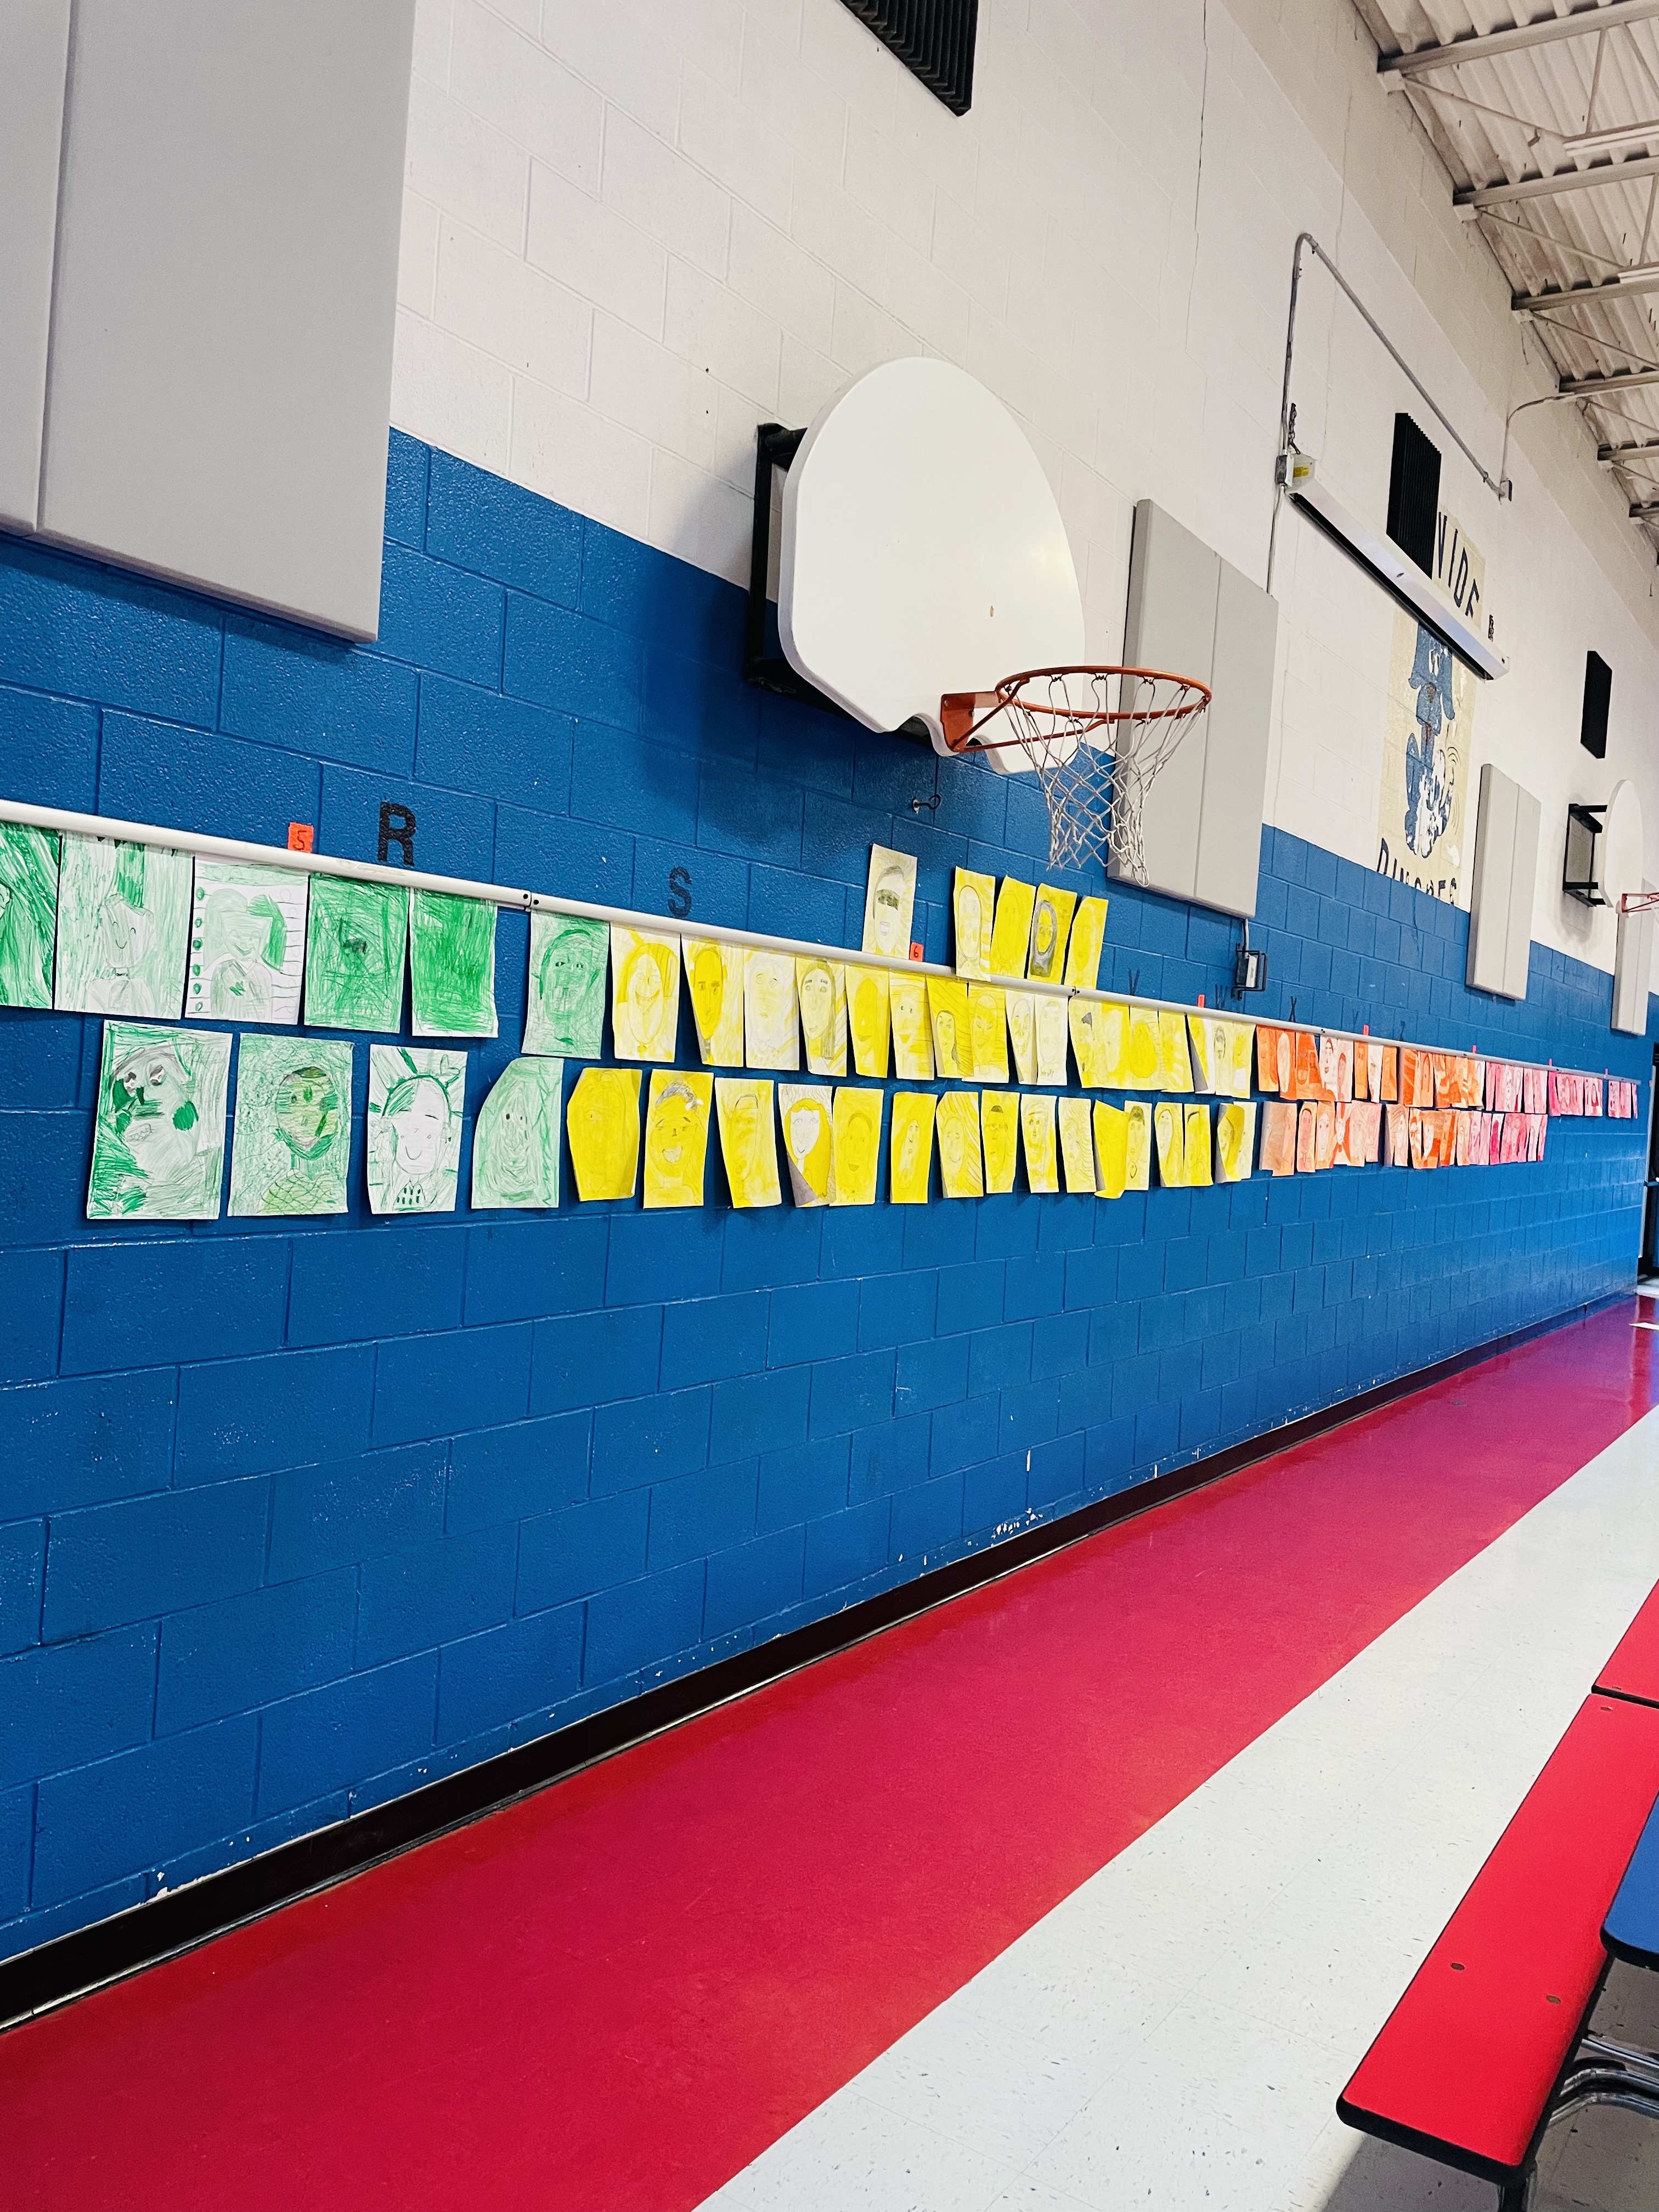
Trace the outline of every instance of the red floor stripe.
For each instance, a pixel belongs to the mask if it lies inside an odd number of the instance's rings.
[[[1650,1338],[1615,1308],[1097,1537],[254,1926],[0,2039],[0,2195],[10,2212],[380,2205],[661,2212],[696,2204],[1649,1408]]]

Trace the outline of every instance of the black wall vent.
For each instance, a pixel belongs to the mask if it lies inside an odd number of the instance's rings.
[[[1433,574],[1436,526],[1438,514],[1441,453],[1407,414],[1395,415],[1387,525],[1388,537],[1427,574]]]
[[[967,113],[971,103],[978,0],[843,0],[848,8],[957,115]]]
[[[1599,760],[1606,757],[1612,674],[1611,667],[1595,652],[1587,652],[1581,728],[1581,744],[1585,750]]]

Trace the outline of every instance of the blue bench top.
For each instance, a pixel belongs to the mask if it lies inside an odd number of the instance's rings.
[[[1609,1953],[1626,1962],[1651,1969],[1659,1968],[1659,1802],[1647,1820],[1603,1924],[1603,1941]]]

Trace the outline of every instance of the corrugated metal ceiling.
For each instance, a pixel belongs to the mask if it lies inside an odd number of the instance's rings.
[[[1553,5],[1531,9],[1504,0],[1353,0],[1383,55],[1408,54],[1554,17],[1572,17],[1577,34],[1515,51],[1450,59],[1405,80],[1404,89],[1458,188],[1458,198],[1531,179],[1552,179],[1558,188],[1472,210],[1562,378],[1607,380],[1586,404],[1606,459],[1608,448],[1631,447],[1614,463],[1634,508],[1659,501],[1659,385],[1627,385],[1623,379],[1659,368],[1659,19],[1630,20],[1630,7]],[[1626,272],[1650,270],[1632,281],[1654,289],[1621,292],[1608,283]],[[1560,191],[1562,179],[1582,172],[1606,180]],[[1659,509],[1633,517],[1653,538],[1659,530]]]

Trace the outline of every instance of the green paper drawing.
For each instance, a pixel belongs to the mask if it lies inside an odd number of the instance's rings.
[[[307,877],[301,872],[203,858],[196,862],[185,1013],[187,1019],[213,1018],[295,1025],[299,1018],[307,904]]]
[[[551,1208],[558,1204],[563,1066],[562,1060],[522,1056],[510,1062],[487,1097],[478,1114],[474,1133],[471,1203],[473,1207]]]
[[[212,1219],[219,1216],[231,1038],[228,1035],[108,1022],[104,1029],[87,1209],[88,1218]]]
[[[244,1035],[239,1042],[228,1213],[233,1217],[330,1215],[347,1211],[351,1125],[352,1046],[343,1042]]]
[[[607,924],[576,916],[538,910],[532,914],[529,988],[522,1049],[527,1054],[596,1059],[600,1055],[609,940]]]
[[[403,887],[318,875],[311,882],[305,981],[305,1018],[307,1027],[398,1032],[401,1025],[404,968],[409,923],[409,899]]]
[[[190,856],[167,848],[67,834],[63,840],[59,884],[55,1005],[59,1010],[177,1019],[181,1012],[188,944],[192,871]]]
[[[371,1210],[376,1213],[447,1212],[454,1211],[466,1070],[465,1054],[405,1047],[371,1045],[368,1115],[367,1178]]]
[[[412,889],[409,895],[412,1027],[416,1036],[495,1037],[498,1027],[494,990],[495,942],[497,908],[492,903],[447,893]]]
[[[0,823],[0,1006],[49,1008],[52,1004],[53,957],[58,888],[58,838],[55,833],[27,824]]]

